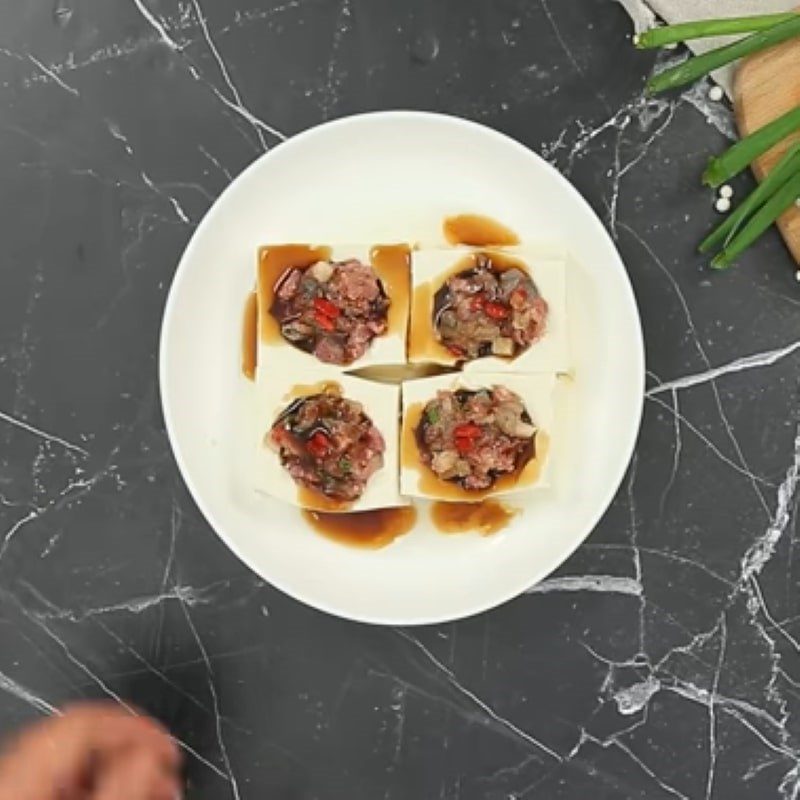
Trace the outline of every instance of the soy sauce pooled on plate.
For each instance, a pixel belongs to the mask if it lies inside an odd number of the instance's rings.
[[[340,543],[367,549],[381,549],[412,530],[417,520],[417,510],[412,506],[406,506],[351,513],[328,513],[303,510],[302,514],[307,523],[317,532]]]
[[[435,502],[431,509],[431,518],[435,526],[441,533],[454,534],[476,531],[483,536],[493,535],[506,528],[513,518],[520,513],[520,509],[513,509],[497,500],[485,500],[479,503],[457,502]]]
[[[451,245],[463,245],[479,247],[500,246],[514,246],[520,244],[520,239],[514,231],[501,223],[487,216],[472,214],[462,214],[448,217],[443,221],[443,232],[446,239]]]

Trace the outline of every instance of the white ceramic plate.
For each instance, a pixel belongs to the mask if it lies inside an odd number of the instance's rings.
[[[360,621],[403,625],[441,622],[475,614],[515,597],[559,566],[590,533],[613,498],[631,456],[641,416],[644,381],[643,341],[635,301],[621,258],[590,207],[558,172],[524,146],[483,126],[455,118],[418,112],[386,112],[342,119],[302,133],[259,159],[229,186],[200,224],[178,267],[165,309],[160,354],[160,379],[167,430],[184,479],[207,520],[235,554],[264,579],[295,598],[327,612]],[[502,221],[546,252],[569,249],[569,304],[576,375],[561,408],[563,435],[554,450],[554,485],[524,500],[524,510],[502,534],[486,538],[475,534],[443,535],[436,532],[423,505],[415,531],[379,551],[350,548],[309,530],[297,510],[254,493],[247,480],[248,442],[242,425],[252,388],[238,373],[243,300],[254,284],[256,247],[261,243],[287,241],[341,242],[414,241],[442,245],[441,223],[446,214],[480,212]]]

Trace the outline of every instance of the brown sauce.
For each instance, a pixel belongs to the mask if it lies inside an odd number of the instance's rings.
[[[261,247],[258,256],[258,280],[257,284],[259,331],[260,341],[267,343],[280,342],[284,341],[277,321],[270,312],[275,298],[275,288],[286,271],[291,268],[304,269],[321,260],[330,259],[331,251],[329,247],[315,247],[299,244],[288,244]]]
[[[255,378],[255,374],[257,366],[257,335],[258,315],[257,292],[251,292],[248,296],[244,307],[242,328],[241,353],[241,369],[244,376],[252,382]]]
[[[336,516],[348,511],[352,506],[354,502],[341,500],[334,498],[328,497],[322,493],[313,490],[305,486],[297,485],[297,493],[296,497],[298,506],[308,511],[308,513],[315,512],[328,512]]]
[[[508,254],[492,250],[488,250],[469,254],[460,258],[447,270],[433,280],[418,286],[414,289],[411,307],[411,317],[408,341],[408,353],[409,361],[416,363],[432,362],[452,366],[458,364],[458,359],[436,337],[433,324],[436,294],[451,277],[464,271],[476,268],[479,256],[484,256],[489,258],[494,269],[500,272],[516,268],[530,275],[530,270],[525,262]]]
[[[520,239],[514,231],[501,223],[487,216],[471,214],[462,214],[445,218],[443,225],[443,232],[446,239],[451,245],[463,245],[480,247],[497,246],[514,246],[520,244]]]
[[[370,250],[370,262],[381,281],[391,302],[388,314],[388,326],[387,335],[398,334],[402,337],[406,337],[410,299],[411,265],[411,249],[407,244],[377,245]]]
[[[290,390],[284,396],[284,400],[291,400],[303,397],[308,397],[321,394],[333,394],[338,396],[342,396],[343,392],[341,385],[334,381],[325,380],[312,384],[299,384],[292,386]]]
[[[549,446],[549,437],[542,430],[536,433],[534,443],[534,456],[517,472],[500,476],[491,487],[484,490],[466,490],[457,483],[442,480],[420,459],[415,430],[419,427],[424,403],[415,403],[405,410],[401,435],[401,466],[419,472],[418,490],[425,496],[437,499],[467,503],[477,503],[492,495],[499,494],[514,489],[534,486],[538,480],[547,457]]]
[[[303,517],[314,530],[338,542],[368,549],[381,549],[412,530],[417,520],[417,510],[412,506],[395,508],[379,509],[369,511],[339,514],[325,513],[303,510]]]
[[[408,340],[408,355],[409,361],[418,363],[431,362],[452,366],[457,364],[457,358],[439,342],[434,333],[432,319],[434,304],[434,295],[438,287],[434,288],[433,283],[430,282],[417,286],[414,291]]]
[[[483,536],[489,536],[497,533],[507,527],[511,520],[520,513],[519,509],[513,509],[496,500],[485,500],[479,503],[451,502],[437,502],[433,504],[431,511],[431,517],[434,524],[440,532],[450,534],[476,531]]]

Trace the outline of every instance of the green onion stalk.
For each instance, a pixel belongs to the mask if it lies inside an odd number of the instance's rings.
[[[800,129],[800,104],[790,111],[736,143],[720,156],[712,159],[703,175],[703,181],[706,185],[716,188],[745,169],[757,159],[773,147]]]
[[[710,51],[690,59],[677,66],[661,72],[648,81],[647,88],[650,93],[654,94],[689,84],[715,70],[741,58],[787,41],[800,35],[800,14],[791,14],[788,19],[764,30],[758,31],[731,44]]]
[[[696,21],[652,28],[633,37],[635,46],[640,49],[651,49],[668,46],[696,39],[730,35],[741,35],[765,31],[781,23],[790,21],[793,17],[797,16],[797,12],[782,13]]]
[[[749,247],[786,211],[800,198],[800,173],[798,173],[773,194],[771,198],[761,207],[718,256],[713,259],[712,267],[719,270],[727,268]]]
[[[716,248],[727,246],[746,220],[750,217],[779,189],[800,172],[800,142],[789,148],[780,161],[764,180],[701,244],[699,248],[701,252],[708,252]]]

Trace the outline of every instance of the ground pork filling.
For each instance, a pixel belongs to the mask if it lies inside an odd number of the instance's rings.
[[[447,391],[441,391],[425,407],[415,435],[422,460],[441,480],[456,482],[466,490],[485,490],[491,488],[500,476],[520,472],[535,454],[535,428],[520,397],[504,387],[495,386],[490,389]]]
[[[383,436],[365,413],[361,404],[330,393],[323,393],[295,400],[277,419],[267,437],[267,443],[279,454],[282,465],[298,484],[334,500],[355,501],[362,495],[372,475],[383,466],[386,446]]]
[[[343,262],[320,261],[305,269],[293,268],[286,271],[276,284],[274,300],[270,312],[279,324],[282,336],[293,345],[316,356],[321,362],[339,365],[349,365],[365,354],[374,338],[385,333],[388,327],[388,312],[390,301],[373,267],[355,259]]]
[[[477,255],[476,266],[451,276],[437,292],[434,301],[433,323],[437,338],[453,355],[465,361],[487,356],[510,358],[517,356],[544,334],[548,312],[548,307],[530,276],[519,268],[498,270],[488,255]]]

